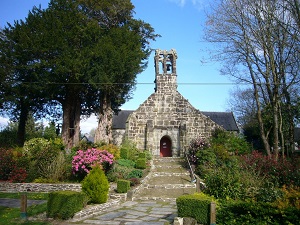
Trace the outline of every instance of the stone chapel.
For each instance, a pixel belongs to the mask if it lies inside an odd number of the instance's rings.
[[[141,104],[137,110],[123,110],[113,116],[113,139],[118,146],[125,138],[134,141],[139,149],[150,150],[153,156],[172,157],[183,156],[184,151],[186,150],[191,140],[200,136],[205,138],[209,137],[216,128],[224,129],[230,131],[238,132],[238,128],[232,112],[202,112],[192,106],[177,90],[177,81],[176,64],[177,54],[175,50],[171,49],[170,51],[164,50],[156,50],[154,58],[155,64],[155,91]]]

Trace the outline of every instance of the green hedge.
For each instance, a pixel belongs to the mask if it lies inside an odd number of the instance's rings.
[[[86,197],[83,192],[67,191],[55,191],[57,192],[53,192],[49,193],[49,197],[47,205],[47,217],[58,219],[63,219],[65,220],[73,217],[75,213],[79,211],[83,208],[85,204]]]
[[[136,168],[139,169],[146,169],[146,158],[138,158],[136,161]]]
[[[141,158],[146,158],[146,153],[144,152],[140,152],[138,157]]]
[[[120,151],[120,158],[123,159],[129,159],[129,149],[127,148],[121,148]]]
[[[126,180],[123,180],[121,179],[117,181],[117,192],[120,193],[127,193],[127,192],[130,188],[130,181]]]
[[[196,219],[198,223],[203,224],[209,224],[210,222],[210,203],[214,201],[215,202],[214,198],[204,194],[205,193],[193,193],[195,194],[187,195],[183,195],[177,198],[176,201],[178,212],[178,216],[181,217],[190,217]]]

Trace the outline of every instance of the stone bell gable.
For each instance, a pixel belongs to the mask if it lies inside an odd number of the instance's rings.
[[[223,129],[221,125],[215,122],[208,116],[202,113],[191,105],[188,100],[183,97],[177,90],[177,84],[176,63],[177,55],[174,49],[169,51],[161,50],[156,50],[154,59],[155,61],[155,92],[148,97],[148,99],[141,104],[138,109],[127,114],[126,124],[124,133],[125,137],[137,143],[137,148],[150,150],[154,156],[182,156],[184,151],[192,139],[200,136],[205,137],[209,137],[213,131],[217,128]]]

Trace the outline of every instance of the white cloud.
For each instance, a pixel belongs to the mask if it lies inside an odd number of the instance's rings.
[[[184,7],[189,1],[191,2],[193,6],[199,10],[203,9],[203,8],[205,4],[205,0],[168,0],[171,2],[176,4],[181,7]]]
[[[183,7],[186,3],[187,0],[168,0],[174,3],[180,5],[178,6]]]

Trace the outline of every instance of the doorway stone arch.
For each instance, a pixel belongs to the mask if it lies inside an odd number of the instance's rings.
[[[172,141],[170,137],[166,135],[164,136],[160,139],[160,156],[163,157],[172,157]]]

